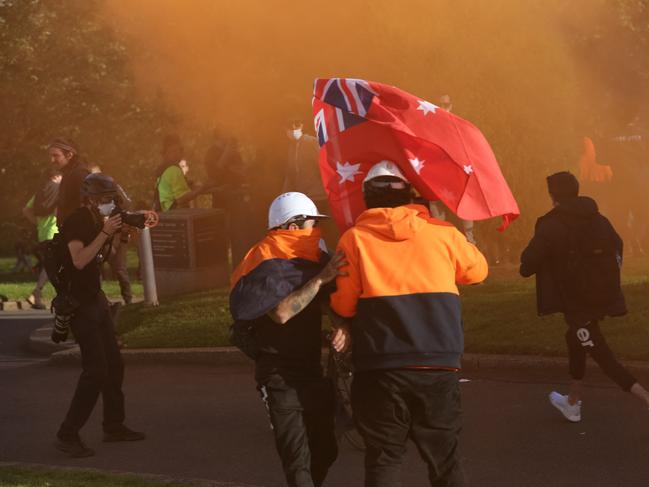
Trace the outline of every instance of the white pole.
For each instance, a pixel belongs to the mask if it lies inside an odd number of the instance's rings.
[[[144,300],[145,304],[153,306],[158,306],[157,288],[155,278],[154,264],[153,257],[150,230],[147,226],[140,233],[140,258],[142,269],[142,275],[144,291]]]

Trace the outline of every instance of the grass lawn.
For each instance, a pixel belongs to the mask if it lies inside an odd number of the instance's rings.
[[[228,293],[226,289],[221,289],[187,294],[162,301],[159,307],[152,307],[139,303],[122,307],[118,315],[117,330],[126,346],[133,348],[155,348],[229,346],[227,335],[228,328],[231,323],[228,305]]]
[[[561,315],[553,315],[542,317],[536,316],[535,278],[525,279],[517,277],[517,269],[493,268],[489,280],[484,285],[461,288],[465,330],[465,348],[467,352],[482,353],[546,355],[566,355],[564,334],[566,326]],[[625,317],[604,320],[600,325],[612,349],[622,358],[630,359],[649,360],[649,258],[627,260],[623,273],[623,286],[629,312]]]
[[[128,475],[116,475],[106,474],[94,471],[86,471],[55,469],[35,467],[28,468],[22,467],[0,467],[0,486],[5,487],[162,487],[189,487],[193,484],[183,483],[173,483],[151,480],[147,480]]]
[[[526,354],[539,355],[565,355],[565,325],[561,316],[555,315],[541,318],[536,315],[535,279],[520,279],[516,267],[493,267],[487,282],[482,285],[461,288],[465,325],[466,351],[477,353]],[[158,308],[152,308],[139,304],[123,307],[118,322],[118,328],[128,347],[187,347],[228,345],[227,329],[231,321],[227,305],[227,290],[221,289],[180,296],[167,300]],[[627,259],[623,272],[624,288],[630,313],[625,317],[605,320],[601,325],[613,349],[623,358],[649,360],[649,258]]]
[[[551,355],[565,355],[565,325],[561,316],[555,315],[541,318],[536,315],[534,278],[521,279],[513,266],[492,267],[488,280],[482,285],[461,288],[465,329],[466,351],[476,353]],[[159,307],[153,308],[140,303],[122,307],[116,327],[126,345],[131,348],[228,346],[227,331],[231,321],[228,309],[228,289],[216,289],[164,299]],[[623,285],[630,313],[625,317],[605,320],[601,326],[613,349],[621,358],[649,360],[649,257],[626,259],[623,271]],[[0,259],[0,293],[16,298],[27,296],[33,287],[32,276],[22,277],[9,274],[14,259]],[[119,297],[119,289],[116,281],[106,281],[103,286],[109,296]],[[142,295],[141,283],[134,283],[134,295]],[[135,255],[129,255],[129,265],[134,275]]]
[[[0,257],[0,295],[4,295],[10,300],[23,300],[32,293],[37,276],[31,273],[26,272],[15,274],[11,272],[15,263],[15,258],[4,257]],[[130,250],[127,256],[127,265],[131,279],[132,290],[134,298],[143,296],[143,290],[141,282],[134,280],[137,267],[137,256],[135,251]],[[105,281],[102,286],[106,294],[111,298],[120,299],[120,293],[118,281],[110,279]],[[54,296],[54,289],[48,282],[43,291],[43,296],[45,300],[51,300]],[[108,274],[110,274],[108,264],[104,264]],[[32,258],[32,264],[36,260]]]

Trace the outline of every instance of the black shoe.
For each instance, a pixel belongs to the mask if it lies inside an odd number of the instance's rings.
[[[65,453],[74,458],[80,458],[94,456],[95,452],[84,444],[79,437],[63,438],[57,435],[54,445],[55,448]]]
[[[137,441],[145,439],[145,434],[141,432],[134,431],[130,429],[123,425],[120,425],[118,428],[112,429],[109,431],[104,431],[103,442]]]

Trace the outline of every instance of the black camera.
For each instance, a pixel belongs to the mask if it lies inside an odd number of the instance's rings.
[[[145,227],[147,216],[145,213],[139,213],[122,210],[119,206],[115,206],[114,210],[111,213],[111,217],[119,214],[121,218],[123,224],[142,229]]]
[[[66,341],[68,336],[69,330],[74,313],[80,304],[75,298],[66,294],[59,294],[52,300],[52,309],[55,315],[54,326],[52,331],[51,338],[54,343],[58,343]]]

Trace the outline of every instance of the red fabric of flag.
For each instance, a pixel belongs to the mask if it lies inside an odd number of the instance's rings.
[[[440,200],[459,217],[469,220],[481,220],[502,215],[503,223],[499,230],[504,230],[520,213],[516,202],[504,178],[491,148],[482,133],[471,123],[431,103],[391,86],[356,79],[333,78],[315,80],[313,110],[317,135],[321,146],[320,167],[322,177],[337,224],[342,231],[352,226],[356,218],[365,208],[362,193],[362,182],[370,167],[381,160],[390,160],[397,164],[419,193],[428,200]]]

